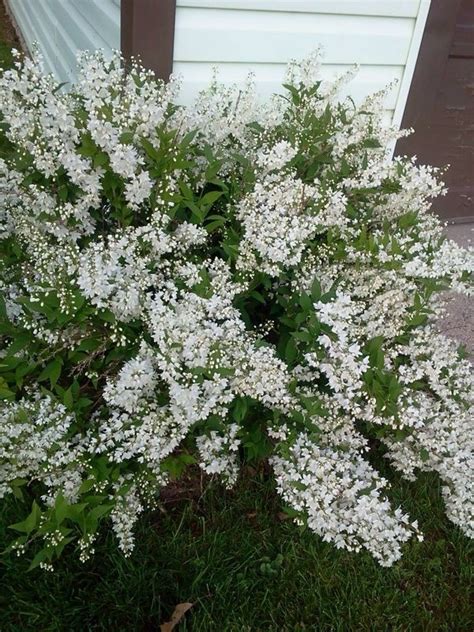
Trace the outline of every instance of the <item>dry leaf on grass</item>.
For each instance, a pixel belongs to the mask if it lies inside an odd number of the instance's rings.
[[[179,604],[176,606],[172,615],[170,621],[164,623],[160,625],[160,632],[171,632],[180,621],[188,610],[193,607],[194,604],[189,602],[185,602]]]

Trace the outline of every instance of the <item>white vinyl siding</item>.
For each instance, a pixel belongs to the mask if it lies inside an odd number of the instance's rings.
[[[30,50],[35,42],[43,55],[47,72],[52,72],[62,81],[73,81],[75,76],[75,60],[77,51],[87,49],[104,49],[107,53],[120,47],[120,0],[8,0],[9,7],[21,31],[25,42]]]
[[[366,95],[382,88],[394,80],[399,81],[386,100],[386,118],[400,124],[419,48],[430,0],[178,0],[177,5],[174,58],[174,72],[181,74],[184,80],[182,100],[188,103],[195,94],[209,83],[213,67],[217,67],[220,79],[226,82],[243,82],[250,70],[254,75],[260,91],[265,96],[280,90],[286,64],[290,59],[303,57],[319,47],[323,50],[323,78],[332,78],[355,64],[360,64],[360,72],[343,90],[359,103]]]

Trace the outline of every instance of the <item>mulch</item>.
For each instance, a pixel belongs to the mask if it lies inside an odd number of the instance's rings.
[[[12,23],[5,6],[4,2],[0,0],[0,41],[14,48],[21,49],[22,47]]]

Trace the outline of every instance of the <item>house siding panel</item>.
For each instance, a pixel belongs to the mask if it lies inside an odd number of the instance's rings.
[[[217,68],[222,81],[243,83],[249,71],[253,72],[260,92],[266,96],[279,90],[284,74],[286,63],[292,58],[301,58],[320,46],[323,50],[323,77],[334,77],[355,64],[360,64],[360,72],[344,90],[357,102],[395,80],[397,84],[387,97],[385,119],[400,123],[415,62],[430,0],[177,0],[177,9],[174,54],[174,71],[183,77],[182,102],[188,102],[209,83],[213,68]]]
[[[46,71],[54,73],[61,81],[73,81],[75,76],[75,60],[78,50],[102,48],[108,55],[112,50],[120,48],[120,2],[112,0],[7,0],[11,10],[27,45],[31,49],[36,42],[44,58]]]

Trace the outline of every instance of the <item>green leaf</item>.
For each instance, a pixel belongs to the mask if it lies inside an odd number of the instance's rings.
[[[295,519],[300,517],[302,513],[298,511],[291,507],[287,506],[282,506],[282,511],[291,518]]]
[[[203,196],[200,201],[200,205],[209,209],[217,200],[223,196],[223,192],[221,191],[210,191]]]
[[[315,279],[312,284],[311,289],[311,297],[314,303],[318,302],[320,300],[322,292],[320,282],[316,279]]]
[[[73,537],[65,537],[55,546],[54,551],[57,557],[59,557],[62,553],[65,547],[68,544],[76,538]]]
[[[64,520],[68,514],[69,505],[63,495],[60,493],[57,497],[55,503],[55,514],[56,520],[59,526]]]
[[[430,456],[429,452],[424,448],[423,447],[420,451],[419,455],[422,462],[425,462],[429,460]]]
[[[418,223],[418,213],[413,211],[412,211],[402,215],[398,219],[398,224],[400,228],[405,229],[414,226]]]
[[[0,319],[7,319],[7,314],[5,301],[3,297],[3,296],[0,295]]]
[[[16,486],[12,487],[12,492],[15,498],[16,498],[19,500],[23,500],[23,497],[24,499],[23,493],[20,487],[14,487]]]
[[[300,91],[294,86],[290,84],[283,84],[283,86],[286,90],[290,92],[291,98],[292,101],[294,105],[299,105],[301,102],[301,98]]]
[[[297,356],[297,349],[295,339],[292,337],[290,337],[286,345],[285,350],[285,354],[284,352],[286,362],[291,365],[295,360]]]
[[[409,430],[405,429],[397,429],[394,434],[394,439],[397,441],[402,441],[408,437],[410,433]]]
[[[383,369],[384,365],[384,355],[382,347],[384,340],[384,336],[377,336],[367,342],[365,349],[369,356],[369,362],[371,367],[374,368]]]
[[[43,562],[47,560],[50,561],[52,556],[52,550],[45,548],[43,548],[36,554],[31,563],[28,569],[28,571],[34,570],[36,568]]]
[[[298,330],[300,331],[293,332],[292,335],[295,339],[300,340],[304,342],[309,343],[313,341],[313,337],[311,333],[309,331],[305,330]]]
[[[179,183],[179,187],[182,194],[185,199],[193,201],[194,199],[194,195],[192,190],[188,185],[187,183],[180,179]]]
[[[98,152],[93,158],[93,165],[96,169],[96,167],[100,167],[105,165],[109,162],[109,158],[107,153],[103,152]]]
[[[181,141],[180,145],[182,149],[184,149],[188,147],[197,135],[197,130],[192,130],[185,135]]]
[[[60,376],[62,368],[62,358],[56,357],[47,365],[38,377],[38,381],[43,381],[50,380],[51,388],[55,386]]]
[[[204,228],[205,228],[208,233],[212,233],[213,232],[217,229],[225,225],[226,221],[223,217],[222,219],[219,219],[206,223]]]
[[[184,454],[171,455],[167,457],[162,461],[161,466],[162,471],[169,473],[171,479],[175,480],[179,478],[182,474],[188,465],[195,463],[195,459],[190,455]]]
[[[301,400],[305,408],[311,416],[327,416],[328,412],[324,407],[320,399],[316,396],[309,397],[301,396]]]
[[[119,140],[122,144],[132,144],[134,140],[134,133],[130,131],[125,131],[120,135]]]
[[[424,314],[418,314],[414,316],[407,322],[407,327],[411,328],[415,328],[420,326],[426,324],[427,320],[427,316]]]
[[[94,400],[85,397],[81,397],[76,401],[77,408],[81,410],[86,409],[91,406],[94,402]]]
[[[61,201],[66,202],[68,198],[69,191],[67,186],[65,185],[63,185],[58,188],[58,197],[59,197]]]
[[[69,387],[68,389],[64,391],[64,393],[62,397],[63,403],[66,407],[67,409],[71,410],[73,407],[74,403],[74,399],[72,391],[72,387]]]
[[[248,408],[248,403],[247,398],[243,397],[235,398],[232,413],[233,417],[238,424],[245,418]]]
[[[56,87],[52,90],[52,94],[55,94],[59,92],[64,86],[69,84],[69,82],[65,81],[66,82],[62,82],[58,83]]]
[[[110,512],[114,506],[113,504],[107,504],[105,505],[99,505],[95,507],[87,514],[86,521],[88,528],[95,529],[100,519]]]
[[[71,392],[72,394],[75,399],[79,397],[80,393],[80,385],[78,381],[76,380],[75,379],[70,388],[71,388]]]
[[[116,318],[114,314],[110,310],[104,309],[98,312],[98,314],[99,318],[104,321],[110,323],[114,323],[116,322]]]
[[[33,501],[31,513],[28,516],[24,521],[10,525],[9,528],[23,533],[30,534],[37,526],[39,522],[41,514],[41,511],[35,500]]]
[[[250,296],[260,303],[264,305],[266,304],[265,298],[263,297],[261,293],[255,290],[253,290],[250,294]]]
[[[92,489],[95,484],[95,479],[87,479],[82,482],[82,483],[79,489],[79,493],[80,495],[85,494]]]
[[[84,525],[84,513],[86,508],[88,507],[88,503],[77,503],[69,506],[68,513],[68,519],[80,525]]]
[[[306,294],[302,294],[299,298],[299,303],[305,312],[310,312],[313,308],[313,302],[310,296]]]
[[[160,158],[160,154],[158,150],[153,146],[151,142],[144,138],[142,138],[141,141],[141,145],[145,151],[149,158],[150,158],[154,161],[158,161]]]
[[[259,133],[261,133],[265,131],[265,129],[261,124],[256,121],[255,121],[253,122],[252,122],[247,125],[248,127],[249,128]]]
[[[0,387],[0,400],[14,401],[15,397],[15,393],[9,389],[4,387]]]
[[[365,139],[362,143],[362,146],[366,148],[380,148],[381,146],[380,142],[378,139],[374,138],[367,138],[369,139]]]
[[[19,351],[23,349],[32,342],[33,338],[30,333],[23,333],[16,336],[14,341],[9,346],[7,351],[8,355],[14,355]]]
[[[190,210],[200,223],[204,220],[204,213],[202,209],[198,207],[196,203],[190,200],[184,200],[184,205]]]

